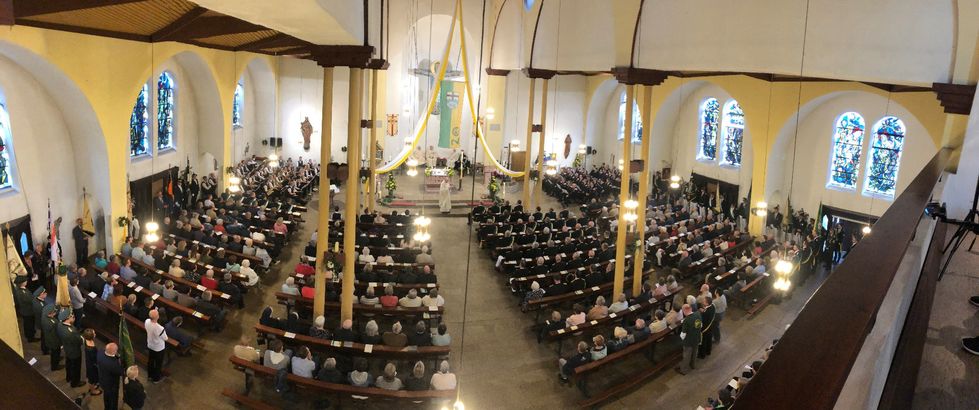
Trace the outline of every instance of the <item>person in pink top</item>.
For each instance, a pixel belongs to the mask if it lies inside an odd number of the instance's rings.
[[[283,218],[279,217],[276,221],[273,226],[273,231],[276,233],[283,234],[287,234],[288,232],[288,228],[286,224],[284,222]]]

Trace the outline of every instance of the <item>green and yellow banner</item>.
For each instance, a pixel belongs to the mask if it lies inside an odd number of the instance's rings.
[[[464,91],[463,84],[455,81],[443,80],[440,89],[440,123],[439,148],[458,149],[460,146],[461,122],[461,96]]]

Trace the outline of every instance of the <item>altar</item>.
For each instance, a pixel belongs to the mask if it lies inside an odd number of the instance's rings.
[[[459,189],[457,185],[451,179],[454,175],[455,171],[447,167],[435,167],[430,169],[426,169],[424,182],[425,186],[425,192],[431,193],[435,193],[439,192],[442,181],[448,181],[452,191],[455,191]]]

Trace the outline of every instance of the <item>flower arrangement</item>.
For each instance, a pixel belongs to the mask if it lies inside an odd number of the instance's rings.
[[[495,177],[491,177],[489,183],[487,187],[489,192],[489,199],[495,202],[498,200],[497,196],[500,189],[500,186],[498,182]]]
[[[388,177],[384,185],[387,191],[387,195],[386,199],[390,200],[394,198],[394,194],[397,188],[397,184],[393,174],[388,172]]]
[[[455,175],[455,171],[456,172],[454,168],[448,168],[447,175],[448,176],[450,177]],[[431,172],[432,168],[425,168],[424,172],[426,177],[427,176],[431,176]]]
[[[130,225],[130,219],[125,216],[121,216],[117,218],[117,224],[118,226],[124,228]]]

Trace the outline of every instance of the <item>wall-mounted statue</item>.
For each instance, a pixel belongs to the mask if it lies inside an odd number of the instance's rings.
[[[569,157],[571,150],[572,139],[569,134],[567,134],[565,139],[564,140],[564,158],[566,159]]]
[[[303,149],[308,152],[310,149],[310,141],[313,130],[312,124],[310,122],[308,116],[306,116],[300,127],[303,138]]]

